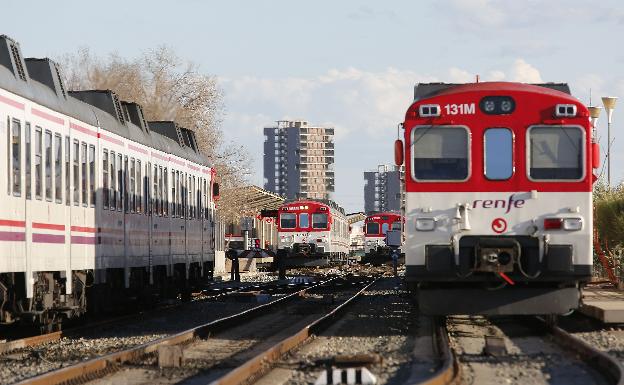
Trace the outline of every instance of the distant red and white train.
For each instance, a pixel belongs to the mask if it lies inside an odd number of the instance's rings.
[[[365,218],[364,227],[364,246],[365,254],[361,261],[364,263],[372,263],[376,264],[391,260],[390,259],[391,248],[386,245],[386,235],[389,230],[403,231],[403,219],[400,214],[391,212],[382,212],[369,215]]]
[[[590,279],[592,271],[592,186],[596,178],[592,172],[600,165],[587,107],[571,95],[566,84],[546,84],[536,85],[500,82],[468,84],[420,84],[415,89],[415,100],[405,114],[403,142],[396,142],[395,151],[397,165],[405,160],[406,226],[406,280],[417,293],[420,309],[427,314],[563,314],[579,307],[582,285]]]
[[[331,259],[340,259],[346,257],[349,251],[349,226],[344,210],[333,202],[327,201],[302,200],[283,204],[278,211],[278,256],[287,258],[287,266],[311,266],[328,263]]]
[[[215,250],[214,198],[218,197],[218,186],[215,182],[216,172],[199,152],[194,132],[178,126],[173,122],[145,122],[140,105],[121,101],[110,91],[66,91],[57,64],[47,59],[23,59],[17,42],[0,35],[0,145],[5,155],[0,158],[0,167],[7,172],[0,180],[0,190],[4,195],[0,209],[0,317],[0,324],[31,319],[49,327],[62,319],[81,315],[89,308],[111,308],[132,297],[149,298],[157,293],[163,296],[190,295],[190,286],[212,275]]]

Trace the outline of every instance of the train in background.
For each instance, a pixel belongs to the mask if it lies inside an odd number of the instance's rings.
[[[418,84],[415,89],[415,99],[405,113],[403,138],[395,143],[395,160],[398,165],[405,163],[406,232],[406,281],[417,296],[420,310],[427,314],[565,314],[579,307],[582,287],[592,276],[592,188],[596,178],[594,172],[599,166],[598,146],[590,122],[588,109],[571,94],[567,84],[527,84],[504,82],[487,82],[467,84]]]
[[[386,235],[389,230],[403,231],[403,226],[404,220],[401,214],[390,212],[372,213],[366,217],[364,223],[364,255],[360,260],[361,263],[369,263],[375,265],[380,265],[391,261],[391,256],[392,248],[386,245]]]
[[[135,297],[149,301],[155,298],[182,296],[189,299],[192,287],[212,277],[215,254],[215,202],[219,194],[215,170],[200,152],[194,132],[171,122],[146,122],[140,105],[120,100],[115,93],[106,90],[66,91],[58,65],[49,59],[22,58],[19,43],[2,34],[0,42],[0,146],[6,153],[0,159],[0,167],[8,172],[0,180],[0,190],[4,196],[0,210],[0,323],[34,321],[49,330],[58,326],[62,320],[79,316],[88,311],[111,309]]]
[[[278,227],[278,242],[277,257],[281,259],[287,267],[320,266],[327,265],[331,262],[345,261],[349,252],[350,239],[349,225],[344,210],[333,201],[302,200],[286,203],[279,208],[277,213]]]

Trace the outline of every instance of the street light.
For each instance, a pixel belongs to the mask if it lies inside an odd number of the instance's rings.
[[[607,173],[608,185],[610,189],[611,183],[611,177],[610,173],[611,169],[610,166],[611,160],[610,153],[611,143],[610,134],[612,118],[612,114],[618,97],[602,97],[602,101],[604,106],[607,113],[608,132],[607,134],[608,138],[607,149]]]

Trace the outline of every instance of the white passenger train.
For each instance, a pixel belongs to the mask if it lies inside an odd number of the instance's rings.
[[[0,167],[7,173],[0,180],[0,191],[3,195],[0,211],[0,323],[28,320],[51,326],[62,319],[82,315],[88,308],[109,308],[130,297],[149,297],[156,292],[162,295],[188,295],[191,286],[212,274],[214,259],[214,199],[219,195],[214,171],[199,152],[194,132],[178,126],[173,122],[145,122],[140,105],[120,101],[112,91],[66,91],[57,64],[47,59],[23,59],[18,42],[0,35],[0,147],[5,153],[0,158]]]

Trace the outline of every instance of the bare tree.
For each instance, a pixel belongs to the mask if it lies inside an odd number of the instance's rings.
[[[143,106],[145,115],[148,120],[173,120],[182,126],[195,131],[202,154],[217,168],[218,174],[225,191],[232,193],[247,182],[251,167],[249,154],[243,146],[225,142],[220,126],[225,110],[222,91],[215,76],[201,74],[194,63],[181,61],[172,49],[162,46],[147,52],[135,59],[126,59],[116,54],[111,54],[105,59],[94,56],[86,47],[72,54],[65,55],[60,61],[64,70],[68,89],[109,89],[118,94],[121,99],[138,103]],[[239,199],[224,199],[224,204],[233,205],[233,209],[240,204]]]

